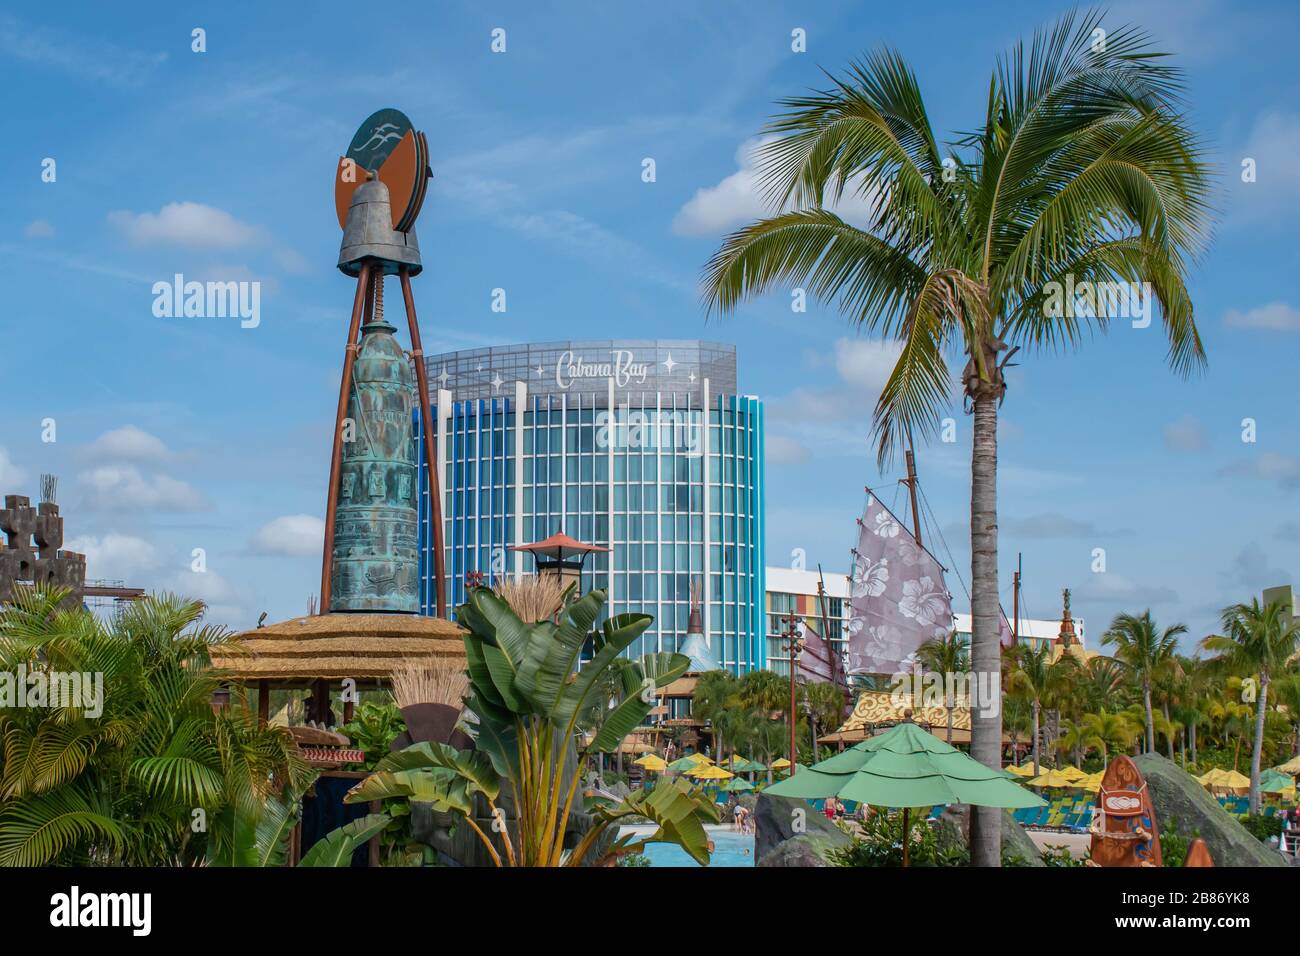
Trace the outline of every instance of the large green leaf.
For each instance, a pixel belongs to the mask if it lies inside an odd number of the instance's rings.
[[[373,773],[348,792],[344,799],[345,804],[404,797],[412,802],[429,803],[438,811],[451,811],[467,814],[472,811],[474,789],[469,781],[455,772],[439,767],[432,768]]]
[[[643,701],[639,694],[633,694],[622,701],[605,718],[588,749],[598,753],[612,752],[629,733],[641,724],[655,703]]]
[[[558,709],[561,700],[565,697],[585,643],[606,601],[606,592],[597,588],[565,607],[560,616],[558,627],[548,623],[544,630],[540,625],[527,646],[525,657],[520,667],[518,678],[519,690],[534,702],[539,712],[563,723],[572,712],[571,708],[562,713]]]
[[[587,705],[593,690],[607,692],[609,688],[609,671],[623,650],[642,634],[653,620],[647,615],[619,615],[605,631],[605,643],[589,662],[584,665],[572,682],[564,686],[563,691],[552,710],[552,717],[558,722],[567,722],[574,713]]]
[[[501,698],[505,707],[518,714],[522,714],[532,712],[527,697],[519,692],[515,685],[517,674],[516,667],[508,655],[498,647],[484,643],[481,648],[492,686]]]
[[[480,587],[470,590],[469,603],[478,616],[471,614],[471,632],[487,638],[504,652],[512,669],[522,668],[536,626],[523,622],[504,599],[489,589]]]
[[[500,777],[487,755],[473,751],[461,751],[439,742],[419,742],[398,752],[387,755],[376,765],[376,772],[404,770],[423,768],[442,768],[456,773],[467,780],[474,789],[495,800],[500,788]]]
[[[12,803],[0,812],[0,866],[32,867],[49,865],[58,862],[61,854],[76,845],[100,844],[106,849],[117,849],[126,839],[126,830],[99,807],[90,803],[82,794],[68,787],[55,791]]]
[[[386,814],[368,814],[332,831],[312,846],[302,858],[298,865],[302,867],[347,867],[355,850],[381,831],[392,821]]]
[[[611,806],[597,806],[594,811],[603,819],[616,820],[631,816],[642,816],[655,823],[659,829],[644,842],[667,842],[676,844],[701,865],[709,864],[708,837],[704,822],[717,822],[719,815],[717,808],[707,796],[690,788],[679,779],[666,778],[659,781],[652,791],[635,791],[618,804]]]

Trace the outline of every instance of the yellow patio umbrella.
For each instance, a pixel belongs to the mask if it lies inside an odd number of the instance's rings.
[[[1237,771],[1216,768],[1197,778],[1204,786],[1220,789],[1243,789],[1250,787],[1250,779]]]
[[[1099,771],[1094,773],[1085,775],[1078,783],[1081,788],[1094,793],[1099,792],[1104,774],[1104,771]]]
[[[1085,780],[1089,775],[1080,769],[1071,765],[1066,765],[1065,767],[1059,768],[1059,772],[1064,775],[1076,780]]]
[[[1034,776],[1034,772],[1032,762],[1021,766],[1008,765],[1004,770],[1018,777],[1030,777]]]
[[[1300,756],[1297,756],[1273,769],[1293,775],[1300,774]]]
[[[1055,769],[1051,769],[1028,781],[1027,786],[1053,788],[1069,788],[1078,789],[1082,787],[1080,781]]]
[[[636,765],[638,765],[651,772],[660,773],[667,769],[667,763],[663,759],[656,754],[649,753],[632,762]]]
[[[697,780],[720,780],[729,779],[735,775],[730,772],[717,766],[707,765],[700,765],[696,769],[686,771],[686,775],[692,777]]]
[[[789,760],[785,758],[780,758],[770,764],[770,768],[774,770],[780,770],[789,768],[791,765]]]

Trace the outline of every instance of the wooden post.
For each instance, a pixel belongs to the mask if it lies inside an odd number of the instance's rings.
[[[406,266],[401,266],[399,276],[412,346],[412,357],[416,372],[425,455],[427,467],[429,498],[429,523],[432,541],[436,615],[441,618],[447,618],[444,575],[443,531],[441,522],[443,506],[440,494],[440,478],[435,449],[429,390],[420,334],[411,289],[409,272]],[[523,409],[518,409],[515,414],[523,414]]]
[[[364,304],[371,298],[370,281],[372,264],[363,261],[360,266],[350,323],[334,430],[325,519],[320,614],[330,613],[334,525],[337,507],[339,475],[341,464],[343,422],[346,417],[352,384],[353,370],[358,349],[358,337]]]
[[[323,724],[327,722],[328,702],[328,682],[323,678],[318,678],[313,684],[312,707],[313,714],[311,718]]]
[[[270,682],[266,678],[258,681],[258,721],[259,727],[266,727],[269,722],[269,706]]]
[[[909,828],[909,808],[905,807],[903,809],[902,864],[903,867],[909,867],[909,847],[910,841]]]
[[[914,526],[914,535],[918,545],[922,545],[917,492],[917,477],[913,452],[909,446],[905,454],[908,478],[906,479],[909,489]]]

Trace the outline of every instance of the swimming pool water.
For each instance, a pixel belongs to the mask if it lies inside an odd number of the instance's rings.
[[[739,833],[724,829],[716,830],[710,829],[709,836],[716,846],[711,856],[710,867],[754,867],[754,836]],[[650,859],[652,867],[694,867],[699,865],[675,844],[661,843],[650,843],[645,850],[645,855]]]

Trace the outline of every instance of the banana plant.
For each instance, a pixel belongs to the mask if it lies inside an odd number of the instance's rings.
[[[464,638],[470,684],[469,708],[475,716],[475,751],[458,751],[442,743],[420,743],[388,757],[346,798],[350,803],[399,796],[463,817],[498,866],[585,866],[612,824],[634,815],[652,819],[658,829],[647,841],[675,842],[702,863],[709,859],[703,821],[718,819],[717,810],[702,792],[682,785],[657,787],[652,795],[636,794],[618,803],[593,806],[595,822],[570,852],[564,846],[569,813],[581,808],[579,767],[588,753],[610,752],[644,720],[655,703],[654,691],[685,673],[690,659],[678,654],[653,654],[634,661],[620,656],[653,621],[647,615],[621,614],[596,625],[607,599],[604,590],[594,590],[563,607],[555,620],[527,623],[493,590],[473,587],[466,603],[457,608],[457,620],[469,631]],[[505,820],[496,800],[507,791],[514,811],[513,826],[493,826],[501,839],[502,853],[475,819],[474,804],[479,797],[486,802],[494,820]],[[629,851],[627,841],[619,841],[595,863]],[[593,658],[578,668],[582,648],[591,639]]]

